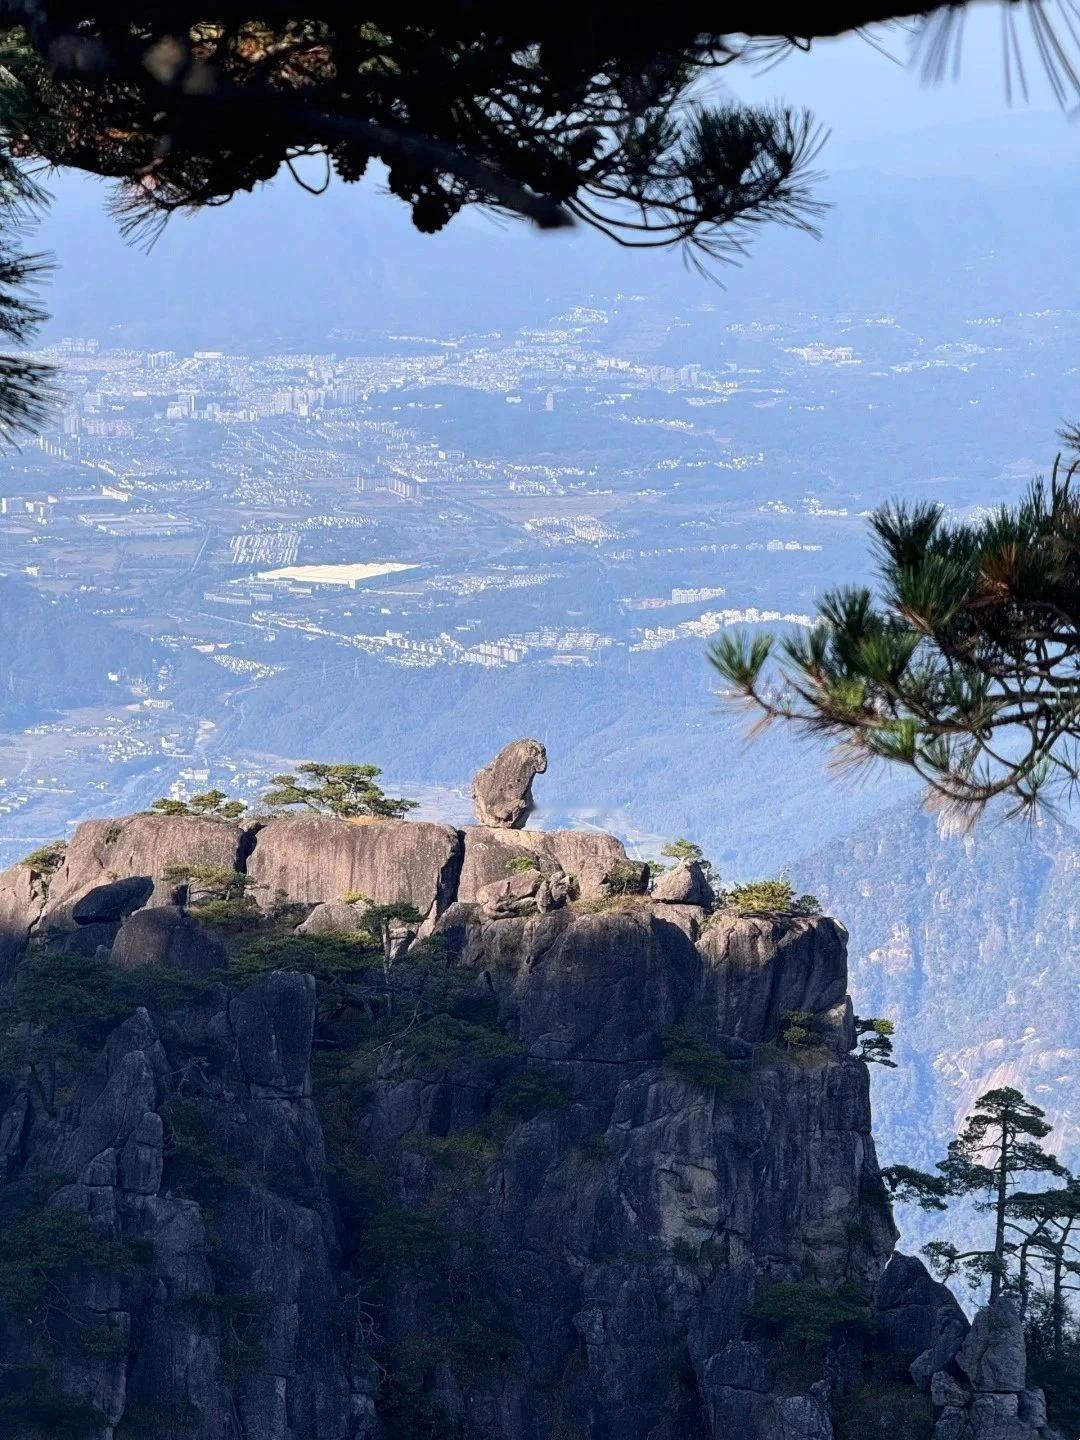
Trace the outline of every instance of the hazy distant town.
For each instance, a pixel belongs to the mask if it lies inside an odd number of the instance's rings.
[[[725,327],[711,303],[677,314],[637,295],[572,307],[543,326],[514,333],[388,336],[379,354],[248,354],[109,349],[92,338],[65,338],[46,354],[60,369],[65,397],[53,423],[0,470],[0,568],[12,584],[31,587],[57,624],[100,650],[100,704],[50,704],[0,734],[0,831],[8,851],[63,828],[89,794],[108,807],[217,782],[243,794],[258,790],[279,752],[274,737],[245,730],[246,702],[263,687],[293,682],[327,691],[372,682],[370,666],[429,671],[547,667],[627,671],[648,654],[740,624],[807,625],[822,583],[850,578],[863,563],[865,513],[895,488],[944,499],[959,510],[1014,491],[1043,455],[992,452],[994,387],[1015,385],[1019,357],[1032,381],[1068,369],[1067,314],[971,315],[957,335],[917,335],[888,313]],[[932,473],[911,473],[905,426],[932,415],[941,440]],[[125,637],[117,661],[101,635]]]

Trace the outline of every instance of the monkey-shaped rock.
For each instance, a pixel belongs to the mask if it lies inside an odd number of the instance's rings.
[[[520,739],[509,744],[487,765],[477,772],[473,781],[473,795],[476,814],[480,824],[497,828],[522,829],[533,809],[532,783],[535,776],[547,772],[547,757],[545,747],[535,739]]]

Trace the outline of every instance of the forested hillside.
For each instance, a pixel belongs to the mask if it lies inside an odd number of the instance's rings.
[[[896,1022],[898,1069],[876,1075],[876,1123],[885,1159],[924,1164],[936,1158],[978,1095],[995,1086],[1014,1085],[1045,1109],[1058,1137],[1073,1147],[1080,1136],[1080,1054],[1076,973],[1080,962],[1079,833],[1047,817],[1036,823],[985,821],[968,834],[952,833],[939,820],[904,803],[792,868],[796,885],[817,893],[828,913],[836,914],[849,928],[853,998],[860,1013],[889,1016]]]

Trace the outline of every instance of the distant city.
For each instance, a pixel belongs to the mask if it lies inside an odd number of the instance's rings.
[[[243,354],[110,348],[92,337],[65,338],[44,353],[61,371],[65,399],[52,424],[0,468],[0,567],[10,584],[31,587],[58,625],[100,647],[100,695],[94,703],[22,705],[0,737],[0,842],[9,858],[29,843],[62,831],[91,801],[108,810],[215,784],[244,795],[256,794],[287,742],[245,726],[255,696],[296,696],[308,682],[348,706],[379,687],[378,670],[485,671],[538,667],[537,676],[567,668],[626,676],[651,652],[682,646],[670,664],[699,664],[704,641],[731,625],[807,626],[822,584],[854,578],[865,565],[865,513],[896,489],[942,498],[960,512],[1015,491],[1044,457],[1020,430],[1011,453],[994,450],[993,395],[1022,372],[1035,387],[1069,371],[1069,311],[970,316],[956,335],[917,334],[895,315],[794,316],[788,324],[724,324],[711,300],[677,313],[639,295],[566,308],[546,325],[506,333],[386,336],[383,354]],[[913,473],[914,427],[926,423],[938,436],[932,465]],[[113,660],[109,635],[126,642]]]

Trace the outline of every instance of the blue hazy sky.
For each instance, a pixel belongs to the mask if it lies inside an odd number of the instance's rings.
[[[1016,21],[1030,85],[1027,101],[1015,93],[1010,105],[1005,79],[1001,10],[997,5],[974,6],[965,16],[960,74],[929,84],[917,57],[912,58],[909,34],[899,27],[879,27],[870,37],[854,36],[815,45],[808,54],[792,53],[769,71],[752,73],[739,66],[730,70],[732,93],[743,99],[780,99],[809,107],[830,133],[821,161],[831,171],[863,166],[910,174],[963,174],[987,176],[1023,165],[1075,163],[1080,125],[1058,105],[1032,54],[1022,18]]]

